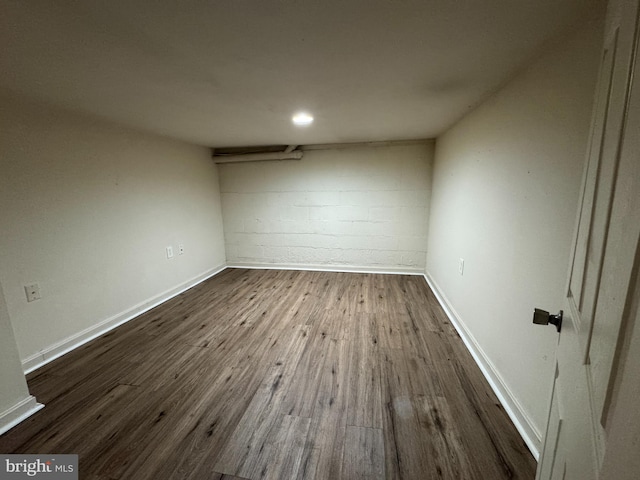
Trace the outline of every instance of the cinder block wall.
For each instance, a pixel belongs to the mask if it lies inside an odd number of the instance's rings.
[[[358,147],[307,151],[301,161],[291,161],[220,165],[220,181],[227,261],[231,265],[241,266],[318,267],[357,270],[423,272],[426,260],[427,230],[434,144],[430,142],[421,144],[374,147]]]

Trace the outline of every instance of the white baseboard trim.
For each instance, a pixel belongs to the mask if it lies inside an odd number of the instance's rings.
[[[19,402],[10,408],[1,413],[0,414],[0,436],[29,417],[44,407],[44,405],[37,402],[34,396],[29,395],[29,396]]]
[[[235,262],[226,266],[229,268],[263,269],[288,270],[311,271],[341,272],[352,273],[398,274],[403,275],[424,275],[424,270],[417,268],[376,267],[364,266],[332,265],[298,264],[280,264],[262,263],[240,262]]]
[[[61,356],[98,337],[142,314],[191,288],[226,269],[226,265],[219,265],[177,286],[148,299],[120,313],[106,319],[101,322],[50,346],[35,354],[22,360],[23,371],[27,374],[39,368]]]
[[[542,438],[540,433],[528,416],[517,399],[506,385],[501,376],[459,316],[433,278],[427,272],[424,277],[445,312],[477,364],[516,428],[535,459],[539,460]]]

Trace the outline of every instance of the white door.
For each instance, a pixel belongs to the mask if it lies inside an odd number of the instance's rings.
[[[631,307],[637,301],[635,283],[638,274],[640,226],[640,60],[638,54],[639,0],[612,0],[608,8],[602,59],[581,200],[564,305],[564,320],[558,342],[556,372],[544,447],[538,467],[537,479],[591,480],[599,478],[608,441],[610,419],[615,408],[617,374],[623,354],[624,334],[635,317]]]

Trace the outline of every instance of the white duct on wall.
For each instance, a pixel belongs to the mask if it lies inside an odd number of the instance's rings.
[[[238,155],[222,155],[213,157],[216,164],[230,163],[247,162],[269,161],[290,160],[300,160],[303,156],[303,151],[292,151],[288,152],[284,152],[276,152],[254,153]]]
[[[416,139],[412,140],[401,140],[369,142],[361,142],[334,144],[289,145],[282,151],[272,151],[275,146],[271,147],[264,147],[266,151],[259,152],[259,148],[254,148],[254,151],[249,153],[239,153],[242,149],[234,148],[225,148],[217,150],[212,147],[212,157],[216,164],[247,162],[273,161],[288,160],[298,160],[302,159],[304,152],[314,150],[337,150],[367,147],[382,147],[401,146],[431,144],[434,139]],[[247,147],[248,150],[253,147]],[[279,148],[283,148],[282,144]]]

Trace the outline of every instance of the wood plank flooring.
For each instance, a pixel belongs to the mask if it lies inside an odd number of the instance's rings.
[[[282,479],[534,479],[534,460],[421,276],[230,269],[29,375],[29,390],[47,407],[0,438],[0,453],[76,453],[80,459],[80,478],[99,480],[134,479]]]

